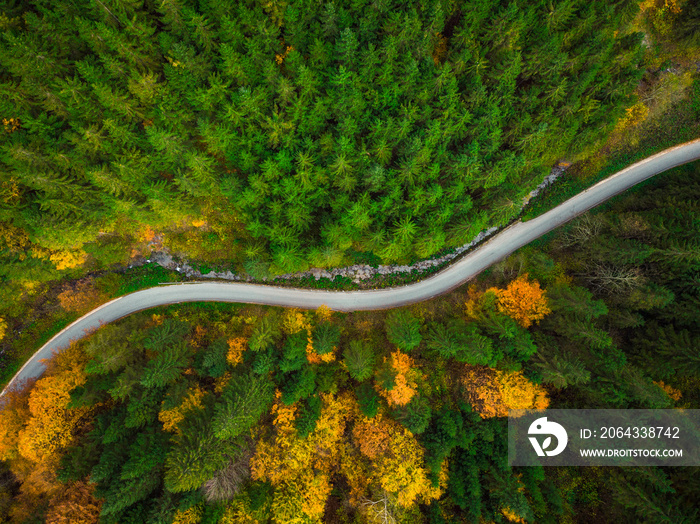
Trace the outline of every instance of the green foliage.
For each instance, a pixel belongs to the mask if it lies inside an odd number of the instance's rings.
[[[174,493],[197,489],[209,479],[228,462],[229,458],[236,456],[239,446],[237,441],[228,439],[223,440],[215,435],[222,432],[222,427],[220,420],[220,415],[223,411],[218,408],[213,421],[210,414],[205,410],[196,412],[181,425],[181,433],[172,437],[172,447],[168,453],[165,462],[164,484],[166,489]],[[228,434],[236,433],[237,428],[254,418],[248,413],[235,413],[242,422],[238,424],[227,424],[223,429]]]
[[[317,395],[313,395],[303,400],[300,405],[297,416],[294,423],[298,433],[299,437],[304,438],[314,431],[317,422],[321,413],[322,403],[321,398]]]
[[[277,359],[275,350],[273,348],[269,348],[265,351],[261,351],[255,354],[255,357],[252,368],[255,373],[262,376],[268,375],[274,371],[276,367]]]
[[[79,444],[68,448],[65,453],[60,459],[60,464],[57,473],[58,480],[62,482],[68,482],[81,480],[91,473],[91,471],[98,461],[100,456],[100,443],[98,438],[93,435],[88,435],[88,437]]]
[[[369,378],[373,375],[374,367],[376,358],[370,345],[363,341],[359,340],[352,340],[343,353],[343,361],[348,370],[350,376],[356,380],[361,382]]]
[[[375,417],[378,411],[380,401],[380,397],[369,382],[365,382],[356,386],[355,391],[358,401],[360,409],[363,415],[369,418]]]
[[[584,240],[571,243],[573,231],[563,231],[549,243],[519,255],[482,277],[484,286],[499,285],[522,270],[543,276],[552,313],[527,331],[501,314],[488,293],[474,319],[463,321],[453,299],[464,301],[463,291],[443,303],[427,304],[421,314],[430,321],[424,333],[427,351],[415,355],[417,393],[405,407],[389,408],[375,389],[395,387],[396,372],[386,361],[376,369],[376,348],[386,349],[411,330],[397,328],[393,336],[388,325],[416,322],[395,312],[389,315],[386,340],[381,331],[366,334],[367,317],[353,318],[337,313],[325,338],[344,348],[343,361],[310,366],[306,359],[306,331],[282,339],[276,310],[267,315],[268,327],[257,322],[259,350],[248,352],[219,396],[218,388],[226,366],[226,344],[218,336],[247,336],[248,312],[237,317],[209,306],[172,306],[163,315],[178,311],[177,323],[166,318],[160,326],[144,329],[152,311],[101,329],[85,342],[91,356],[86,383],[71,392],[71,406],[97,406],[95,419],[86,423],[61,459],[57,478],[65,482],[88,478],[96,485],[95,496],[104,499],[103,522],[172,522],[175,511],[202,504],[202,523],[219,521],[225,505],[204,503],[203,493],[232,463],[247,464],[251,444],[245,435],[268,414],[278,385],[284,404],[299,403],[295,425],[300,438],[307,438],[317,425],[322,407],[318,392],[342,392],[353,387],[362,415],[375,418],[381,409],[415,434],[424,450],[424,466],[435,488],[445,459],[448,467],[447,494],[429,505],[416,505],[396,515],[397,521],[504,521],[504,507],[531,522],[584,522],[596,515],[621,522],[642,518],[696,520],[697,480],[682,468],[606,471],[599,468],[510,468],[507,464],[507,421],[502,418],[481,419],[460,397],[460,364],[498,366],[499,370],[522,369],[528,380],[546,385],[553,408],[646,408],[697,407],[699,300],[697,281],[698,204],[700,197],[697,165],[679,170],[606,208],[596,220],[601,229]],[[269,484],[245,481],[235,499],[262,518],[269,518],[270,504],[288,493]],[[163,433],[157,414],[177,408],[191,391],[203,391],[202,405],[184,411],[185,419],[176,426],[181,434]],[[628,293],[616,293],[599,268],[625,270],[618,275],[640,279]],[[209,346],[187,347],[182,340],[191,325],[201,325],[207,333],[220,333]],[[328,508],[346,496],[339,467]],[[17,496],[16,488],[0,487],[0,515],[7,493]],[[383,496],[377,486],[369,485],[367,499]],[[190,361],[198,373],[181,372]],[[410,236],[410,224],[406,221],[402,234]],[[339,333],[352,333],[348,342]],[[487,362],[484,347],[492,353]]]
[[[148,498],[161,484],[161,478],[157,475],[146,475],[112,484],[105,497],[105,501],[102,506],[101,515],[105,517],[117,517],[128,507]]]
[[[255,326],[252,334],[249,340],[249,346],[252,351],[260,351],[268,348],[274,345],[281,335],[281,330],[277,321],[277,319],[270,315],[267,315],[259,319]]]
[[[205,376],[209,376],[214,378],[221,377],[225,372],[227,368],[226,356],[228,349],[227,343],[225,339],[219,339],[210,344],[209,346],[205,351],[201,363],[201,368],[206,371]]]
[[[438,323],[431,324],[426,346],[443,358],[453,358],[458,361],[474,365],[496,365],[493,356],[492,343],[490,339],[480,334],[479,330],[475,323],[468,323],[458,319],[454,319],[446,325]]]
[[[333,348],[338,346],[340,338],[340,331],[338,326],[328,321],[323,321],[315,327],[312,334],[313,346],[315,352],[320,355],[326,354],[332,352]]]
[[[389,360],[383,363],[376,369],[374,378],[378,386],[385,390],[390,391],[394,388],[396,379],[398,373]]]
[[[172,346],[180,343],[189,330],[187,324],[170,319],[164,319],[161,324],[151,328],[146,331],[146,335],[143,341],[143,346],[152,351],[161,352]]]
[[[125,367],[132,367],[143,358],[143,348],[133,340],[133,323],[128,320],[124,323],[107,325],[97,331],[87,342],[85,346],[86,353],[94,358],[86,367],[86,372],[91,373],[105,374],[118,371]]]
[[[317,371],[308,366],[300,370],[286,374],[280,388],[282,393],[282,402],[286,405],[290,405],[299,400],[311,396],[316,389],[316,379]]]
[[[386,329],[387,337],[392,344],[394,344],[402,350],[407,352],[419,346],[422,338],[420,332],[421,322],[408,311],[404,310],[390,312],[386,318]]]
[[[212,422],[212,430],[217,439],[232,439],[242,434],[252,427],[271,406],[274,394],[274,386],[268,377],[254,374],[237,374],[232,377],[226,387],[219,402],[216,406]]]
[[[163,389],[149,389],[137,388],[134,393],[130,396],[127,405],[127,413],[124,422],[125,426],[131,428],[138,428],[155,421],[160,408],[160,401],[162,397]]]
[[[162,469],[163,463],[170,446],[170,440],[168,435],[162,431],[160,425],[156,424],[147,428],[143,431],[139,433],[136,439],[131,445],[129,452],[129,457],[122,467],[120,476],[120,480],[134,479],[144,475],[158,475]]]
[[[432,413],[429,401],[426,397],[415,395],[407,405],[398,407],[392,411],[392,416],[401,423],[414,434],[420,434],[424,432],[430,422]]]
[[[555,355],[548,359],[542,355],[538,355],[539,362],[535,364],[540,370],[543,382],[552,384],[555,388],[562,389],[574,385],[579,385],[588,383],[591,379],[591,372],[585,368],[584,364],[580,360],[563,355]]]
[[[451,2],[413,10],[400,3],[374,6],[294,3],[274,8],[275,16],[252,4],[229,6],[188,2],[138,3],[86,10],[74,5],[45,7],[36,0],[9,7],[7,34],[0,48],[0,62],[6,77],[2,113],[21,122],[19,129],[2,135],[2,168],[17,185],[17,196],[9,200],[3,215],[32,234],[34,241],[51,248],[79,246],[123,226],[123,220],[169,227],[215,209],[230,209],[220,229],[200,232],[201,241],[187,247],[192,253],[207,252],[223,241],[251,274],[282,273],[306,268],[312,261],[334,266],[344,255],[379,254],[384,262],[431,256],[444,247],[469,241],[482,222],[505,223],[518,212],[517,204],[554,160],[587,149],[615,125],[642,73],[640,34],[627,34],[629,3],[567,3],[556,9],[540,0],[513,7],[485,3],[466,11]],[[120,260],[103,236],[104,249],[91,249],[103,263]],[[60,45],[39,38],[50,31]],[[27,258],[17,265],[31,267]]]
[[[183,341],[179,341],[163,349],[159,355],[149,361],[144,369],[140,384],[145,387],[149,388],[166,386],[179,378],[182,372],[187,366],[188,345]]]
[[[283,350],[283,356],[279,366],[280,370],[285,373],[301,369],[307,363],[306,348],[308,343],[306,331],[303,330],[290,335],[286,338]]]

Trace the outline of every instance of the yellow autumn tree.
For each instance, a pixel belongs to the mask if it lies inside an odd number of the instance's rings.
[[[501,508],[501,514],[509,521],[507,522],[512,522],[522,524],[526,524],[526,521],[515,512],[511,508],[506,506],[506,507]]]
[[[201,521],[204,514],[204,508],[202,504],[197,504],[185,510],[181,510],[177,511],[173,517],[172,524],[199,524]]]
[[[397,502],[400,506],[407,507],[418,501],[425,503],[440,496],[446,483],[446,471],[442,476],[441,486],[433,489],[424,466],[424,451],[411,432],[395,421],[380,414],[371,419],[360,416],[352,431],[353,441],[360,453],[369,459],[364,470],[369,472],[368,480],[375,483],[383,489],[397,497]],[[348,480],[354,492],[360,492],[366,481],[353,475]]]
[[[318,321],[331,321],[332,317],[332,311],[329,307],[325,305],[321,305],[316,309],[315,314]]]
[[[625,114],[617,123],[615,130],[620,131],[631,128],[639,124],[645,120],[649,113],[649,108],[642,102],[638,102],[625,110]]]
[[[550,403],[547,393],[542,387],[531,382],[524,377],[521,371],[515,372],[498,371],[482,366],[466,366],[460,378],[467,399],[482,418],[503,417],[508,416],[508,410],[523,409],[546,409]]]
[[[76,250],[72,251],[68,250],[58,250],[49,255],[49,259],[54,265],[57,270],[72,269],[83,265],[87,260],[87,254],[82,250]]]
[[[682,5],[684,2],[684,0],[643,0],[640,4],[640,9],[643,11],[662,11],[666,10],[676,14],[681,12]]]
[[[290,308],[285,311],[282,317],[282,331],[286,334],[294,334],[304,330],[309,330],[311,326],[310,322],[306,315],[301,310],[294,308]]]
[[[250,496],[245,490],[237,494],[231,502],[227,506],[218,524],[267,524],[269,521],[269,514],[268,507],[265,503],[260,505],[256,504],[254,509]]]
[[[345,393],[338,396],[328,393],[321,394],[322,408],[316,427],[306,438],[299,438],[294,425],[296,405],[286,406],[281,402],[281,394],[278,390],[271,412],[274,417],[273,430],[258,441],[255,453],[250,461],[252,478],[256,480],[266,480],[276,487],[272,509],[274,521],[281,522],[319,522],[323,515],[326,500],[332,488],[330,481],[331,473],[339,463],[342,440],[348,418],[350,414],[351,396]]]
[[[0,317],[0,342],[5,336],[8,328],[8,324],[4,318]]]
[[[248,340],[243,337],[233,337],[228,339],[228,350],[226,360],[231,366],[235,366],[242,362],[243,354],[246,350],[248,346]]]
[[[533,322],[537,322],[551,312],[549,308],[546,296],[546,292],[540,288],[539,282],[535,281],[529,281],[527,272],[509,283],[506,289],[491,288],[486,291],[493,291],[496,295],[498,299],[497,306],[499,310],[512,318],[526,328],[530,326]]]
[[[203,408],[202,400],[205,394],[203,390],[198,385],[189,389],[180,405],[174,408],[167,410],[161,410],[158,415],[158,419],[163,425],[164,431],[180,434],[178,424],[183,421],[188,413]]]
[[[0,222],[0,240],[2,240],[7,248],[14,253],[20,253],[26,250],[31,245],[27,233],[22,229],[14,226],[9,222]]]
[[[497,376],[498,388],[500,392],[502,400],[508,410],[523,409],[546,409],[549,405],[549,399],[546,390],[524,377],[522,371],[512,372],[498,371]]]

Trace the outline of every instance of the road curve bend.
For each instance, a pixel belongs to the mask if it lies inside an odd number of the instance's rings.
[[[400,287],[377,290],[341,291],[310,290],[244,283],[192,282],[149,288],[110,301],[81,317],[44,344],[17,373],[0,395],[21,380],[40,376],[45,369],[42,359],[50,358],[53,352],[68,347],[72,341],[79,339],[103,325],[138,311],[168,304],[199,301],[237,302],[312,309],[325,305],[336,311],[349,311],[387,309],[427,300],[450,291],[516,250],[579,215],[652,176],[700,158],[700,138],[666,150],[623,169],[536,218],[525,222],[517,222],[499,233],[458,261],[435,275],[416,283]]]

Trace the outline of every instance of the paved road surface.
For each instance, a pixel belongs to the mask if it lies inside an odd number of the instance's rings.
[[[88,313],[63,330],[40,348],[13,378],[8,387],[19,380],[39,376],[46,370],[40,360],[51,356],[52,352],[67,347],[71,341],[84,337],[86,332],[135,312],[161,305],[183,302],[202,301],[239,302],[314,309],[324,304],[334,310],[347,311],[386,309],[423,301],[450,291],[516,250],[579,215],[633,186],[657,174],[677,166],[700,159],[700,139],[667,150],[639,162],[611,176],[540,216],[527,222],[518,222],[496,235],[472,252],[439,273],[420,282],[396,288],[347,292],[299,289],[242,283],[200,282],[177,284],[146,289],[113,300]]]

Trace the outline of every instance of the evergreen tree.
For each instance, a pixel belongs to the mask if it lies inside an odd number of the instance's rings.
[[[374,371],[375,357],[371,348],[367,343],[359,340],[352,340],[343,354],[343,361],[349,372],[351,377],[361,382],[371,377]]]
[[[363,415],[369,418],[374,418],[377,414],[379,406],[380,397],[370,383],[364,382],[355,388],[355,391],[360,409]]]
[[[317,422],[320,416],[322,405],[321,399],[318,395],[314,395],[307,398],[302,402],[296,419],[294,423],[299,437],[304,438],[314,431]]]
[[[393,312],[386,316],[386,329],[387,337],[390,341],[401,349],[407,352],[417,347],[420,343],[422,338],[420,332],[420,320],[416,318],[408,311],[403,310]]]
[[[187,358],[188,348],[184,341],[182,341],[168,347],[148,363],[144,369],[140,384],[145,387],[149,388],[158,387],[164,387],[177,379],[187,365]]]
[[[274,392],[274,387],[267,377],[253,374],[244,375],[239,374],[231,378],[223,392],[221,400],[216,406],[212,421],[212,430],[217,439],[231,439],[237,437],[252,427],[269,408],[272,403]]]
[[[313,347],[315,352],[321,355],[329,353],[339,344],[340,336],[340,331],[338,326],[328,321],[325,321],[318,324],[313,331]]]
[[[276,318],[273,318],[269,315],[262,317],[255,326],[252,334],[249,340],[250,349],[254,351],[260,351],[269,347],[275,344],[281,334]]]

